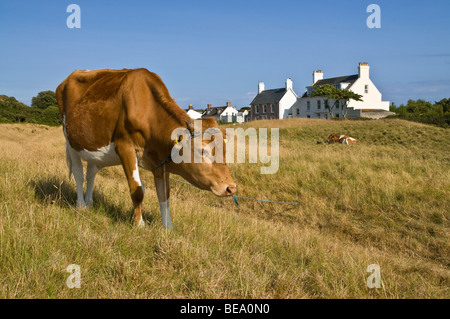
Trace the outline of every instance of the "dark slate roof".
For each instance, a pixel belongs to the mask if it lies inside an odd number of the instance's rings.
[[[264,90],[256,96],[250,104],[259,104],[272,103],[276,103],[280,101],[286,92],[287,92],[285,88],[280,88],[278,89]]]
[[[313,87],[327,84],[336,85],[340,83],[350,83],[351,86],[358,78],[358,74],[354,75],[344,76],[338,77],[325,79],[317,81],[316,83],[312,85]]]
[[[205,112],[202,116],[204,118],[215,116],[220,116],[220,114],[228,107],[224,106],[221,106],[223,107],[215,107],[207,108]]]

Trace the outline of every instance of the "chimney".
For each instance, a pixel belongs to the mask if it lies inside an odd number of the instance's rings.
[[[264,82],[259,82],[258,85],[258,94],[259,94],[266,89],[265,88]]]
[[[317,81],[322,80],[323,80],[323,74],[321,70],[316,70],[318,71],[313,71],[313,83],[314,85]]]
[[[359,78],[364,78],[368,79],[369,77],[369,72],[370,68],[368,63],[364,62],[360,62],[358,68],[358,72]]]
[[[192,104],[189,104],[189,110],[192,110],[193,108]]]
[[[229,107],[231,106],[231,102],[226,102],[226,106]]]
[[[291,79],[292,78],[288,78],[286,81],[286,90],[293,89],[293,83]]]
[[[212,105],[213,104],[207,104],[207,108],[210,109],[211,109]]]

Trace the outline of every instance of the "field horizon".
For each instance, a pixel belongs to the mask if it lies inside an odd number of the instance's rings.
[[[220,198],[208,192],[171,180],[171,211],[174,231],[162,229],[152,174],[141,169],[141,177],[146,188],[143,210],[146,227],[140,229],[132,226],[132,205],[125,177],[120,166],[102,169],[97,176],[94,187],[94,204],[92,208],[76,209],[75,180],[69,179],[65,158],[65,142],[61,127],[27,124],[0,124],[0,298],[283,298],[450,298],[449,228],[450,194],[450,130],[397,119],[369,120],[338,120],[288,119],[249,122],[225,127],[279,128],[280,164],[278,172],[272,175],[260,175],[261,164],[228,164],[239,189],[238,196],[299,203],[294,206],[241,199],[236,207],[233,198]],[[356,145],[320,144],[332,133],[349,135],[359,140]],[[69,289],[65,283],[70,274],[66,270],[70,264],[80,265],[81,288]],[[374,264],[380,266],[381,288],[369,288],[367,268]]]

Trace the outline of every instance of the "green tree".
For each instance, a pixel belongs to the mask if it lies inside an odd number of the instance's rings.
[[[398,109],[395,103],[393,101],[390,106],[389,111],[396,113],[398,112]]]
[[[45,109],[50,106],[57,106],[57,102],[55,92],[50,90],[46,90],[48,91],[43,91],[39,92],[37,96],[32,98],[32,106],[41,109]]]
[[[450,99],[445,98],[438,102],[435,102],[435,105],[439,105],[442,106],[442,109],[444,113],[450,112]]]
[[[332,119],[334,117],[333,110],[337,107],[339,102],[342,101],[344,102],[343,109],[343,113],[344,117],[346,117],[348,110],[347,106],[350,100],[362,101],[362,96],[350,90],[346,89],[341,89],[343,90],[337,88],[333,85],[329,84],[324,84],[314,89],[310,96],[322,96],[324,99],[325,107],[328,111]],[[328,103],[331,99],[334,103]]]
[[[356,93],[352,91],[347,89],[342,89],[344,90],[341,90],[340,100],[342,100],[344,101],[343,112],[344,117],[348,116],[347,115],[348,109],[348,107],[347,107],[350,100],[360,101],[364,101],[362,99],[362,95]]]
[[[406,108],[407,112],[414,115],[415,116],[420,116],[424,115],[428,113],[432,110],[432,105],[431,103],[421,99],[415,101],[410,99],[407,103]]]
[[[311,96],[316,97],[314,96],[319,96],[323,97],[324,101],[325,108],[327,109],[332,119],[334,117],[333,112],[333,111],[337,105],[338,100],[340,92],[340,90],[338,89],[334,86],[330,84],[325,84],[316,88],[312,91]],[[329,102],[330,99],[334,100],[334,102],[331,106]]]
[[[406,116],[408,113],[405,105],[401,104],[398,109],[398,112],[397,113],[401,116]]]

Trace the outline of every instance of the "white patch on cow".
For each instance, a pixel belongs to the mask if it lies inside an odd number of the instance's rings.
[[[79,152],[80,156],[84,161],[93,163],[100,168],[108,166],[120,165],[121,163],[120,158],[115,151],[114,147],[114,143],[111,143],[107,146],[102,147],[96,151],[92,151],[82,150]]]
[[[87,165],[86,180],[86,188],[85,201],[87,206],[92,206],[93,204],[93,189],[95,176],[99,169],[98,168],[95,164],[90,163]]]
[[[137,159],[136,162],[136,166],[134,171],[133,169],[132,175],[133,179],[137,182],[139,186],[143,186],[142,185],[139,174]]]
[[[338,138],[341,139],[346,135],[342,135]]]
[[[168,229],[172,230],[173,228],[170,216],[170,207],[169,200],[168,200],[164,202],[159,202],[160,209],[161,215],[162,225],[167,229]]]
[[[79,153],[74,150],[66,140],[66,154],[67,158],[66,158],[69,169],[69,178],[72,172],[76,183],[77,195],[77,207],[85,207],[86,203],[83,195],[83,187],[84,179],[83,168],[80,157]]]
[[[139,222],[137,226],[138,228],[142,228],[145,227],[145,223],[142,217],[142,214]]]
[[[349,144],[348,141],[347,137],[346,139],[343,140],[342,144]]]

